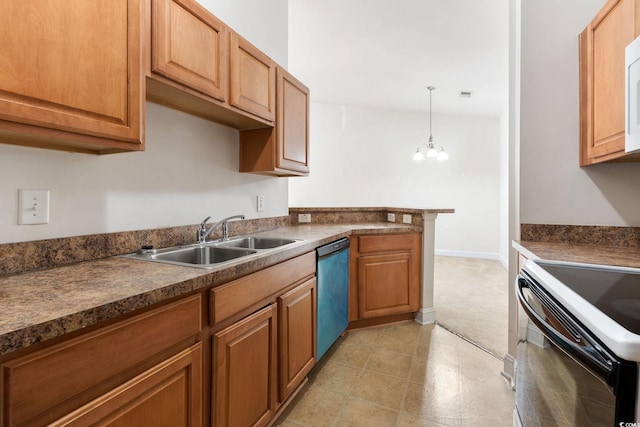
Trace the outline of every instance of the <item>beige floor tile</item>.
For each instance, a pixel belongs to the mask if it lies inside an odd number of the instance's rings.
[[[345,405],[334,425],[336,427],[382,427],[387,426],[392,427],[397,424],[398,412],[383,408],[369,402],[356,399],[351,399]]]
[[[354,344],[364,347],[372,347],[376,345],[376,341],[383,331],[385,329],[381,327],[374,328],[360,329],[347,332],[345,336],[348,340],[354,342]]]
[[[273,425],[275,427],[296,427],[305,426],[302,424],[296,423],[287,419],[283,417],[282,417],[276,421]]]
[[[422,384],[409,383],[403,405],[402,412],[424,419],[453,418],[460,418],[462,414],[461,409],[461,399],[459,383],[450,383],[447,381],[438,381],[431,384],[428,383]]]
[[[462,425],[462,420],[459,418],[451,418],[429,419],[424,419],[410,415],[401,413],[399,417],[397,422],[396,427],[458,427]]]
[[[409,356],[392,351],[383,349],[376,349],[371,352],[365,369],[404,379],[408,378],[412,363],[413,358]]]
[[[462,419],[462,426],[465,427],[513,427],[513,421],[512,414],[506,417],[498,418],[484,417],[482,416]]]
[[[387,375],[369,371],[365,369],[354,384],[352,391],[352,395],[357,398],[365,400],[387,408],[398,410],[401,408],[406,389],[406,380],[401,379]]]
[[[368,359],[371,352],[371,347],[362,345],[360,341],[351,339],[354,335],[350,335],[348,339],[343,340],[335,349],[335,350],[331,355],[327,354],[325,358],[329,359],[334,362],[344,364],[359,369],[364,367]]]
[[[384,327],[381,333],[378,337],[375,343],[376,347],[390,350],[411,356],[413,356],[419,340],[420,330],[421,327],[417,322],[410,321]]]
[[[438,328],[431,336],[431,341],[427,343],[423,341],[420,342],[416,350],[415,357],[420,360],[430,361],[445,362],[454,365],[458,365],[459,349],[459,344],[460,338],[441,328]]]
[[[331,426],[335,420],[345,401],[345,396],[340,394],[313,387],[309,387],[301,392],[292,403],[283,417],[295,423],[300,423],[306,426]]]
[[[335,363],[331,360],[324,365],[310,381],[314,387],[318,387],[330,391],[346,395],[350,394],[353,386],[358,376],[360,370],[343,364]]]

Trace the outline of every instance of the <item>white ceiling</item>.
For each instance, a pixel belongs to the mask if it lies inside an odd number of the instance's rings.
[[[289,48],[288,69],[311,88],[312,101],[361,105],[413,111],[428,111],[428,86],[436,86],[433,96],[433,112],[466,115],[498,116],[506,110],[508,103],[508,0],[289,0]],[[471,98],[458,97],[461,90],[474,92]]]

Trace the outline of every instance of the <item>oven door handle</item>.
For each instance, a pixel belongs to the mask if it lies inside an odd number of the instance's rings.
[[[543,333],[547,338],[553,342],[570,357],[583,366],[605,381],[608,385],[613,386],[613,373],[614,369],[612,363],[594,348],[583,347],[573,342],[565,337],[555,329],[540,316],[527,301],[523,291],[524,287],[530,287],[526,280],[520,277],[516,281],[516,292],[521,305],[530,319]],[[538,299],[545,307],[547,305]],[[561,319],[557,320],[563,323]]]

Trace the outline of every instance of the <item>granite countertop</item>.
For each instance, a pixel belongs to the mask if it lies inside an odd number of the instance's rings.
[[[529,259],[541,259],[596,264],[640,268],[640,247],[605,245],[599,245],[579,243],[544,242],[524,241],[513,241],[513,247]]]
[[[319,246],[352,234],[412,232],[421,232],[423,227],[393,223],[359,223],[357,224],[288,226],[252,234],[303,240],[290,245],[226,263],[222,266],[209,269],[180,266],[121,257],[117,256],[60,267],[5,276],[0,277],[0,356],[61,335],[81,329],[154,304],[210,286],[215,286],[313,250]]]

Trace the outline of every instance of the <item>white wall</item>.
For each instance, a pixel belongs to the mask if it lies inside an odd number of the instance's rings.
[[[249,218],[287,215],[287,179],[238,173],[238,131],[147,102],[145,152],[94,156],[0,144],[0,243],[4,243],[88,234],[191,224],[197,223],[210,214],[215,220],[227,215],[244,213]],[[280,63],[287,65],[287,0],[245,0],[241,1],[205,0],[202,4]],[[18,191],[22,189],[49,189],[51,193],[50,225],[17,226]],[[257,214],[255,204],[257,194],[265,195],[265,211]]]
[[[440,215],[437,220],[436,247],[439,251],[459,251],[470,255],[497,254],[500,250],[500,125],[499,120],[481,117],[461,117],[433,114],[433,129],[434,141],[443,144],[451,157],[446,163],[427,158],[421,163],[414,163],[411,158],[417,146],[427,141],[429,136],[428,115],[424,113],[318,103],[311,103],[311,172],[309,177],[289,180],[289,206],[390,206],[432,208],[455,208],[457,213]]]
[[[538,0],[522,2],[521,121],[521,223],[531,223],[640,226],[640,164],[614,164],[579,167],[579,100],[578,35],[604,5],[605,0]]]
[[[499,188],[499,257],[504,266],[508,266],[509,253],[511,240],[509,237],[509,111],[507,110],[501,115],[499,123],[500,129],[500,138],[499,151],[500,165]]]
[[[268,55],[279,64],[286,68],[288,64],[288,0],[196,0],[238,33]]]

